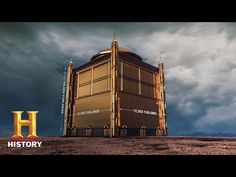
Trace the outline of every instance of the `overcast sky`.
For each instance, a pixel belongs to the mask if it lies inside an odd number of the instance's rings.
[[[146,62],[158,66],[160,55],[164,58],[167,101],[167,115],[170,135],[190,135],[196,132],[202,132],[206,134],[212,134],[223,133],[236,134],[236,23],[98,23],[0,23],[0,79],[1,83],[0,94],[0,136],[11,136],[13,129],[13,119],[12,110],[38,110],[37,122],[38,126],[38,134],[42,136],[51,135],[61,135],[60,126],[60,109],[64,67],[68,62],[68,57],[73,57],[73,61],[76,66],[88,62],[93,55],[105,48],[109,47],[115,32],[117,37],[119,46],[129,48],[142,57]]]

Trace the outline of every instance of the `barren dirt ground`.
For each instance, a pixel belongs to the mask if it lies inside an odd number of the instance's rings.
[[[85,137],[48,137],[46,138],[42,138],[42,148],[7,148],[7,141],[10,139],[2,138],[0,140],[0,155],[236,155],[236,138],[202,137],[148,137],[140,138],[142,137],[118,138],[107,138]]]

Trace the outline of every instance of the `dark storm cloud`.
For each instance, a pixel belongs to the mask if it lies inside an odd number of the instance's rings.
[[[3,125],[7,128],[12,130],[12,125],[13,117],[11,111],[16,110],[21,110],[25,111],[32,110],[39,110],[38,121],[39,129],[40,133],[46,135],[55,134],[59,133],[60,118],[58,112],[60,112],[60,101],[61,87],[63,79],[63,67],[66,61],[61,52],[54,45],[44,46],[37,37],[37,31],[31,28],[29,24],[0,24],[5,27],[0,29],[1,38],[0,45],[0,64],[1,68],[0,73],[0,79],[2,83],[0,95],[1,100],[0,103],[0,109],[1,125]],[[1,134],[8,136],[10,131],[0,133]],[[26,117],[25,113],[24,117]]]
[[[35,31],[28,25],[24,23],[7,23],[1,22],[0,25],[0,31],[1,39],[13,39],[12,41],[8,40],[8,42],[14,42],[13,40],[17,38],[18,40],[20,39],[25,41],[30,40],[36,37],[35,35]]]
[[[90,23],[92,22],[89,22],[85,23],[53,23],[48,24],[47,28],[50,29],[56,30],[68,35],[73,35],[76,33],[84,35],[84,32],[93,34],[95,33],[102,34],[111,33],[107,36],[111,35],[110,38],[112,38],[114,33],[119,33],[123,36],[135,35],[138,33],[145,33],[149,34],[151,33],[165,30],[166,32],[173,33],[177,32],[185,26],[187,27],[192,24],[188,23],[170,23],[166,22],[160,23],[151,23],[141,22],[143,23],[129,22],[125,23],[113,22],[108,23],[96,22]]]
[[[13,116],[11,110],[38,110],[38,131],[40,135],[60,135],[60,108],[64,66],[68,63],[68,57],[72,56],[75,66],[88,62],[92,55],[109,46],[115,32],[120,46],[130,48],[144,58],[146,62],[157,65],[160,55],[163,54],[166,71],[167,112],[170,135],[186,135],[196,132],[215,133],[220,132],[235,133],[236,118],[235,111],[236,95],[235,76],[236,72],[235,51],[236,46],[235,37],[236,30],[235,23],[0,23],[0,79],[1,83],[0,96],[0,135],[11,136]]]

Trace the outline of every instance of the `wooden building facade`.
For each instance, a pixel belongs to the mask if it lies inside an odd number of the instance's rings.
[[[71,61],[67,68],[66,96],[64,122],[64,136],[103,136],[107,137],[132,136],[154,136],[158,135],[163,136],[167,135],[166,101],[165,92],[164,66],[162,62],[156,67],[144,62],[141,57],[127,49],[118,47],[118,41],[114,39],[111,44],[111,47],[100,52],[91,58],[90,62],[78,67],[74,68]]]

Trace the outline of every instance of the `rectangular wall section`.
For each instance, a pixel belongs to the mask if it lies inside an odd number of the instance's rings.
[[[106,63],[99,65],[93,68],[94,69],[93,73],[94,71],[94,80],[107,76],[110,74],[110,62],[107,63],[106,61]]]
[[[125,63],[124,62],[123,72],[124,76],[125,76],[131,79],[138,81],[139,77],[138,72],[138,67],[136,67],[132,65]]]
[[[106,62],[95,66],[93,66],[86,70],[77,73],[78,77],[78,79],[77,86],[78,84],[77,91],[78,94],[77,98],[80,98],[109,91],[110,91],[110,62]]]
[[[154,77],[152,72],[150,72],[139,66],[132,65],[124,62],[122,62],[120,66],[121,68],[121,76],[120,83],[121,81],[121,86],[120,90],[126,93],[134,94],[146,97],[154,98],[154,84],[153,77]]]
[[[110,93],[108,92],[109,93],[100,94],[75,100],[75,103],[73,115],[73,127],[80,128],[86,128],[87,126],[91,126],[91,128],[104,128],[104,126],[109,124],[110,112]]]
[[[154,97],[154,91],[153,86],[147,85],[146,84],[142,84],[141,87],[142,92],[142,96],[149,97]]]
[[[133,81],[126,78],[124,78],[123,81],[123,91],[126,92],[133,94],[138,94],[139,92],[138,93],[139,86],[138,84],[140,83]]]
[[[108,91],[109,89],[109,80],[111,79],[105,79],[101,80],[94,82],[93,87],[93,93],[95,94]]]
[[[80,86],[79,89],[79,97],[86,96],[90,95],[91,84],[86,84],[88,85]]]
[[[143,125],[147,128],[156,128],[157,126],[157,111],[156,106],[155,99],[152,99],[138,96],[125,93],[121,93],[120,96],[121,96],[120,101],[121,99],[121,113],[120,111],[121,119],[121,126],[126,125],[128,129],[129,128],[141,128]]]
[[[80,73],[79,74],[79,83],[80,85],[87,84],[91,82],[91,75],[92,77],[91,73],[91,69],[84,71]]]
[[[153,73],[151,72],[149,72],[145,70],[141,69],[141,79],[142,83],[144,83],[148,84],[153,85]]]

